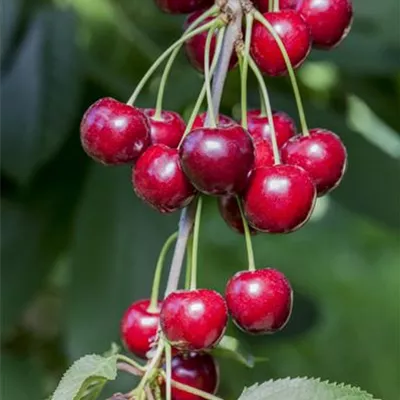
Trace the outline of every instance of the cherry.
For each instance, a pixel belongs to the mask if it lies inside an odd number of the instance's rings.
[[[172,149],[164,145],[151,145],[142,155],[138,160],[132,171],[132,180],[135,192],[139,197],[154,208],[163,213],[172,212],[185,206],[190,203],[195,194],[195,190],[183,172],[180,165],[178,151],[177,149]]]
[[[215,394],[219,385],[219,369],[218,364],[212,355],[204,353],[199,353],[192,352],[185,354],[179,354],[172,358],[172,367],[171,376],[172,380],[211,394]],[[172,400],[203,400],[202,397],[180,390],[175,387],[172,387]]]
[[[243,191],[247,185],[248,175],[253,165],[254,159],[252,140],[248,133],[238,125],[231,125],[231,126],[212,128],[199,128],[192,131],[184,138],[180,150],[180,156],[182,167],[185,172],[197,189],[207,194],[219,195],[232,194],[237,194]]]
[[[217,344],[225,332],[227,321],[227,310],[225,301],[221,295],[213,290],[203,289],[195,290],[182,290],[174,292],[167,296],[163,303],[160,314],[160,321],[163,332],[168,341],[175,347],[182,350],[200,350],[210,348]]]
[[[167,13],[176,14],[184,14],[212,6],[215,0],[155,0],[159,8],[163,11]]]
[[[80,127],[80,134],[82,146],[87,154],[95,160],[107,165],[116,165],[130,163],[134,161],[150,144],[150,129],[148,120],[144,113],[139,109],[120,102],[112,98],[102,98],[93,104],[84,114]]]
[[[220,127],[224,127],[234,125],[239,125],[236,121],[229,117],[222,114],[219,114],[218,119],[218,126]],[[201,128],[204,127],[206,119],[207,113],[208,112],[205,112],[198,114],[194,120],[192,127],[192,131],[193,130],[197,128]]]
[[[209,32],[205,31],[196,35],[185,42],[185,50],[188,58],[190,62],[199,72],[204,73],[204,68],[206,41],[208,33]],[[184,24],[184,28],[185,30],[197,19],[201,16],[204,11],[205,10],[201,10],[193,13],[188,16]],[[215,32],[210,45],[210,63],[212,63],[214,57],[216,45],[216,34]],[[235,52],[233,52],[230,61],[229,65],[229,69],[233,69],[236,65],[238,61],[237,56]],[[215,18],[210,16],[198,25],[201,26],[209,22]]]
[[[352,5],[350,0],[300,0],[297,6],[297,10],[304,19],[310,28],[314,47],[330,50],[339,44],[347,35],[350,30],[353,16]]]
[[[287,233],[295,230],[301,227],[309,218],[312,212],[316,198],[316,189],[308,173],[300,167],[289,165],[276,165],[271,167],[259,168],[253,171],[251,175],[249,185],[244,197],[244,209],[246,217],[249,222],[255,229],[266,232],[275,233]]]
[[[295,9],[298,0],[280,0],[279,3],[279,7],[281,10],[290,9]],[[269,10],[269,6],[270,0],[257,0],[253,2],[262,13],[270,11]]]
[[[132,353],[141,358],[146,359],[146,355],[151,348],[156,337],[159,323],[159,312],[149,312],[150,300],[145,299],[134,302],[126,311],[121,321],[121,333],[122,339],[126,346]],[[161,307],[161,302],[158,302],[158,306]]]
[[[182,117],[178,113],[171,111],[162,110],[160,118],[155,118],[155,109],[145,109],[144,112],[148,116],[150,125],[150,132],[152,144],[163,144],[169,147],[174,148],[178,147],[179,144],[185,130],[186,125]]]
[[[253,141],[255,150],[255,155],[254,168],[268,167],[274,165],[274,157],[272,145],[269,141],[263,140],[258,139]]]
[[[247,332],[257,334],[273,333],[283,328],[287,322],[290,316],[292,307],[292,290],[290,284],[284,275],[277,270],[268,268],[254,271],[242,271],[235,274],[229,281],[226,288],[225,296],[230,314],[238,327]]]
[[[320,129],[312,129],[309,136],[303,136],[299,135],[294,137],[286,143],[282,150],[282,161],[287,164],[296,165],[301,167],[309,173],[316,187],[318,196],[324,195],[338,186],[345,172],[347,161],[346,149],[339,137],[331,131]]]
[[[263,14],[266,19],[272,26],[281,39],[290,59],[293,68],[300,66],[307,56],[311,48],[311,40],[309,28],[300,15],[291,9],[277,12],[270,12]],[[253,28],[251,44],[251,53],[254,60],[263,73],[273,76],[281,75],[287,73],[287,68],[279,47],[272,35],[269,32],[260,22],[255,22]]]
[[[236,196],[223,196],[218,199],[218,203],[219,211],[222,217],[228,226],[235,231],[243,235],[244,231],[243,223],[239,207],[238,208],[237,200]],[[249,226],[250,234],[256,234],[256,230]]]
[[[268,117],[262,114],[261,110],[251,110],[247,112],[247,117],[248,131],[253,138],[254,139],[262,139],[271,141],[271,129]],[[278,148],[281,148],[289,138],[295,135],[296,131],[296,127],[293,119],[289,117],[289,115],[281,111],[274,111],[272,115]]]

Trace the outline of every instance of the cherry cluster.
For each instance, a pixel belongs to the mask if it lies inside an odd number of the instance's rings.
[[[81,124],[81,142],[88,155],[106,165],[132,164],[132,185],[138,197],[161,213],[170,213],[194,204],[196,208],[196,218],[189,242],[187,280],[184,290],[173,290],[161,301],[157,300],[160,272],[166,252],[177,235],[171,236],[161,252],[157,266],[151,299],[134,302],[126,312],[121,323],[122,340],[133,354],[148,361],[155,370],[168,362],[166,349],[171,350],[170,377],[175,384],[171,390],[173,400],[193,400],[202,398],[201,393],[216,393],[220,374],[216,361],[209,352],[223,338],[229,314],[238,327],[251,334],[274,333],[286,325],[292,309],[292,288],[282,272],[269,268],[256,270],[250,235],[262,232],[275,234],[293,232],[305,224],[312,213],[317,197],[325,195],[338,186],[345,171],[347,160],[346,149],[338,136],[329,130],[320,128],[308,129],[293,69],[301,65],[313,47],[331,50],[347,35],[352,19],[352,9],[349,0],[261,0],[240,2],[245,18],[244,31],[235,43],[235,51],[228,55],[227,70],[239,64],[241,72],[241,120],[237,121],[214,110],[211,81],[223,49],[223,39],[232,17],[226,1],[196,0],[155,0],[161,9],[170,13],[190,13],[185,22],[183,36],[158,59],[140,83],[127,104],[111,98],[100,99],[87,110]],[[233,230],[245,235],[249,265],[248,270],[239,272],[228,281],[224,297],[215,291],[196,287],[197,250],[202,199],[204,195],[217,196],[221,216]],[[183,45],[188,58],[199,72],[204,73],[204,85],[188,123],[177,113],[163,109],[162,104],[165,83],[174,58]],[[301,132],[297,133],[295,121],[283,111],[273,111],[262,74],[273,76],[286,74],[290,76],[300,117]],[[139,109],[132,104],[154,70],[168,57],[155,108]],[[249,66],[258,79],[261,95],[261,109],[248,110],[246,99],[247,70]],[[158,376],[157,385],[165,390],[165,373]],[[200,107],[207,95],[207,111],[202,113]],[[155,374],[148,372],[143,376],[149,380]]]

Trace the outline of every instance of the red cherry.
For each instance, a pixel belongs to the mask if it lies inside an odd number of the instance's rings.
[[[208,31],[206,31],[196,35],[185,42],[185,50],[188,58],[190,62],[199,72],[203,73],[204,71],[205,52],[207,35],[208,35]],[[201,16],[204,11],[205,10],[201,10],[193,13],[188,16],[184,24],[184,28],[185,30],[197,19]],[[214,57],[216,46],[216,34],[215,32],[210,45],[210,63],[212,63]],[[229,66],[229,70],[235,67],[238,61],[237,56],[235,52],[233,52],[230,61]],[[210,16],[198,25],[201,26],[209,22],[215,18]]]
[[[258,140],[254,140],[255,155],[254,168],[268,167],[274,165],[274,157],[272,145],[271,143],[265,140],[261,140],[257,139]]]
[[[338,45],[347,35],[350,30],[353,17],[352,5],[350,0],[300,0],[297,6],[297,10],[304,19],[310,28],[314,47],[328,50]]]
[[[234,196],[223,196],[218,199],[218,203],[219,211],[222,217],[228,226],[233,230],[243,235],[244,231],[243,223],[241,215],[237,202],[237,198]],[[258,233],[253,228],[249,226],[250,233],[254,234]]]
[[[185,123],[183,119],[178,113],[171,111],[161,111],[161,116],[157,119],[154,117],[155,113],[155,109],[145,109],[144,112],[148,116],[150,125],[150,132],[152,144],[163,144],[167,146],[172,148],[176,148],[179,144],[184,132],[186,127]]]
[[[197,189],[207,194],[219,195],[232,194],[236,194],[242,192],[246,187],[249,173],[253,165],[254,159],[253,146],[251,138],[245,130],[238,125],[225,127],[209,128],[199,128],[192,131],[184,138],[180,150],[180,156],[182,167],[185,172]]]
[[[247,112],[247,122],[248,126],[247,128],[250,135],[255,139],[271,140],[271,133],[270,124],[267,116],[262,115],[261,110],[251,110]],[[273,120],[278,148],[281,148],[286,141],[296,133],[296,127],[294,121],[285,113],[281,111],[274,111],[272,117]]]
[[[175,355],[172,360],[172,367],[171,376],[172,380],[211,394],[215,394],[219,385],[219,367],[217,362],[212,355],[208,354],[191,352],[191,353]],[[176,388],[172,386],[172,400],[202,400],[204,399],[200,396],[195,395]]]
[[[107,165],[116,165],[130,163],[134,161],[150,144],[150,130],[148,120],[144,113],[139,109],[120,102],[111,98],[102,98],[93,104],[86,112],[83,117],[80,127],[80,134],[82,146],[87,154],[95,160]]]
[[[182,350],[200,350],[210,348],[217,344],[222,337],[225,331],[227,322],[227,310],[225,301],[221,295],[213,290],[204,289],[190,290],[185,290],[177,291],[172,293],[164,300],[160,314],[160,321],[163,332],[168,341],[175,347]]]
[[[312,212],[316,198],[316,191],[309,174],[300,167],[289,165],[276,165],[271,167],[257,169],[252,172],[247,190],[244,197],[244,210],[248,221],[255,229],[266,232],[275,233],[287,233],[296,230],[306,223]]]
[[[320,129],[312,129],[309,136],[303,136],[299,135],[294,137],[286,143],[282,150],[282,161],[287,164],[296,165],[301,167],[309,173],[316,187],[318,196],[322,196],[337,187],[342,179],[347,165],[347,156],[346,149],[339,137],[331,131]]]
[[[291,9],[295,9],[298,0],[280,0],[279,2],[279,6],[280,10]],[[270,0],[258,0],[254,1],[254,3],[259,10],[263,13],[269,11],[269,6]]]
[[[155,0],[159,8],[163,11],[167,13],[174,14],[185,14],[211,6],[214,2],[214,0]]]
[[[126,311],[121,321],[121,333],[122,339],[126,346],[132,353],[141,358],[146,359],[146,355],[151,348],[156,337],[159,323],[159,312],[149,312],[150,300],[140,300],[133,303]],[[158,302],[158,306],[161,307],[161,302]]]
[[[263,269],[254,271],[242,271],[235,274],[228,282],[225,295],[229,311],[236,325],[243,330],[250,333],[257,334],[273,333],[283,328],[287,322],[290,316],[292,307],[292,290],[290,284],[284,275],[280,272],[274,269]]]
[[[311,40],[309,28],[302,18],[294,11],[288,10],[277,12],[270,12],[263,14],[264,16],[272,26],[281,39],[290,59],[293,68],[300,66],[306,58],[311,48]],[[269,32],[259,21],[254,23],[251,44],[251,53],[254,60],[263,73],[273,76],[281,75],[287,73],[287,68],[279,47],[272,35]]]
[[[234,125],[239,125],[236,121],[229,117],[222,114],[219,114],[218,119],[218,127],[224,127]],[[200,128],[204,127],[207,114],[207,112],[204,112],[197,115],[194,121],[191,129],[193,130],[197,128]]]
[[[172,149],[164,145],[151,145],[142,155],[138,160],[132,171],[132,180],[135,191],[138,196],[154,208],[163,213],[171,212],[184,207],[192,200],[195,194],[195,190],[183,172],[180,165],[178,151],[177,149]]]

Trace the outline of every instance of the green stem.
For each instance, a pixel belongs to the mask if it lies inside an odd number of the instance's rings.
[[[265,117],[266,115],[266,106],[265,104],[263,95],[260,86],[259,88],[260,106],[260,116]]]
[[[173,380],[171,380],[172,386],[176,387],[178,389],[202,398],[208,400],[223,400],[223,399],[206,392],[200,390]]]
[[[239,208],[242,220],[246,245],[248,260],[248,268],[251,272],[256,270],[255,266],[254,253],[252,245],[251,236],[247,220],[246,220],[240,198],[238,196],[237,198],[238,208]]]
[[[186,250],[187,254],[186,257],[187,260],[186,264],[185,283],[185,288],[187,291],[190,287],[191,271],[192,262],[193,242],[193,238],[191,235],[188,241]]]
[[[170,344],[166,342],[165,344],[165,348],[166,368],[166,400],[171,400],[171,393],[172,395],[171,385],[172,377],[171,379],[172,371],[172,353]]]
[[[275,12],[279,12],[280,8],[280,6],[279,1],[281,0],[273,0],[273,4],[272,11]]]
[[[122,354],[118,354],[117,357],[118,360],[123,361],[140,371],[145,371],[146,368],[130,358]]]
[[[192,255],[191,270],[191,274],[190,289],[192,290],[196,289],[197,285],[197,268],[198,250],[199,238],[200,224],[202,208],[202,204],[203,200],[201,194],[198,198],[194,224],[193,241]]]
[[[278,145],[277,144],[275,128],[273,119],[273,115],[268,93],[263,77],[259,69],[251,57],[249,57],[249,63],[250,67],[253,71],[259,83],[259,86],[263,96],[264,102],[266,109],[267,116],[269,121],[271,132],[271,138],[275,164],[279,164],[281,163]]]
[[[158,301],[159,289],[163,267],[166,255],[171,246],[174,242],[178,236],[178,232],[171,234],[164,244],[160,252],[158,260],[156,265],[156,269],[153,281],[150,304],[148,308],[148,312],[155,313],[159,311],[158,306]]]
[[[294,71],[292,66],[287,52],[283,43],[281,39],[274,29],[272,25],[268,22],[260,12],[254,10],[254,15],[256,20],[260,22],[269,32],[273,37],[277,43],[285,62],[286,67],[288,70],[289,75],[294,93],[295,98],[298,111],[302,132],[304,136],[309,136],[309,131],[307,125],[305,114],[298,85]]]

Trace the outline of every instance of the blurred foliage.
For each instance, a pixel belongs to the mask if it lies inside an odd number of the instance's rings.
[[[78,134],[80,117],[90,103],[102,95],[126,99],[156,56],[181,33],[182,17],[162,15],[150,0],[4,0],[2,6],[1,89],[2,255],[1,286],[2,379],[1,394],[6,400],[41,399],[50,393],[71,361],[87,353],[105,351],[113,340],[118,342],[119,320],[124,309],[134,300],[148,295],[158,248],[176,225],[177,216],[162,217],[136,199],[131,188],[129,168],[107,168],[95,165],[81,151]],[[222,382],[221,397],[236,399],[244,387],[273,378],[311,376],[354,384],[385,400],[399,399],[399,333],[400,117],[400,89],[399,0],[354,0],[355,18],[351,35],[333,52],[315,52],[298,73],[310,125],[335,130],[343,139],[349,151],[349,169],[342,185],[331,197],[320,201],[311,222],[299,232],[288,236],[257,236],[254,241],[258,265],[273,265],[283,270],[293,283],[296,295],[293,317],[285,331],[273,337],[246,337],[231,326],[228,333],[237,337],[259,357],[269,358],[252,369],[221,358]],[[208,201],[201,231],[200,284],[223,291],[226,280],[237,270],[245,268],[244,241],[225,226],[217,214],[214,201]],[[189,114],[202,80],[187,64],[183,55],[177,62],[166,92],[165,107]],[[291,90],[286,78],[267,79],[274,106],[297,116]],[[225,113],[238,115],[239,83],[237,70],[229,77],[222,106]],[[154,106],[159,74],[139,99],[139,106]],[[250,103],[257,106],[258,92],[252,79]],[[120,390],[133,384],[124,376],[116,382]]]

